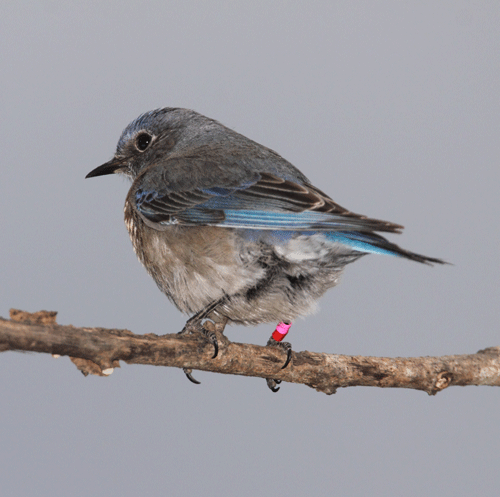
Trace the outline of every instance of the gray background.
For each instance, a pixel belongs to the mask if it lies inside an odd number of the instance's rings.
[[[123,223],[122,207],[129,184],[115,176],[84,181],[85,174],[111,157],[122,129],[141,112],[163,106],[181,106],[195,109],[278,151],[339,203],[357,212],[406,225],[406,232],[395,240],[406,248],[453,262],[454,266],[430,267],[381,256],[370,256],[347,268],[343,283],[323,297],[319,313],[294,324],[290,336],[295,350],[367,355],[408,356],[468,353],[499,344],[499,263],[499,47],[500,5],[498,1],[468,2],[89,2],[79,7],[57,2],[5,2],[0,6],[1,212],[2,221],[0,315],[6,317],[9,308],[58,310],[60,324],[127,328],[137,333],[180,331],[185,319],[160,292],[136,260]],[[269,495],[496,495],[499,483],[499,389],[484,387],[452,388],[433,398],[415,391],[350,388],[329,397],[302,386],[285,384],[277,396],[268,391],[263,380],[195,372],[202,386],[190,385],[180,370],[124,365],[109,378],[83,377],[66,357],[56,360],[47,355],[8,353],[0,355],[0,476],[2,496]],[[264,344],[273,329],[271,325],[254,328],[232,327],[226,333],[231,340]]]

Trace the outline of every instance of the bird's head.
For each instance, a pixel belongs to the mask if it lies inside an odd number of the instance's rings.
[[[218,122],[201,115],[191,110],[179,108],[162,108],[142,114],[125,128],[118,142],[114,157],[109,161],[88,173],[86,178],[118,173],[125,175],[133,180],[146,167],[159,164],[176,152],[183,149],[203,145],[218,134],[217,131],[224,127]]]

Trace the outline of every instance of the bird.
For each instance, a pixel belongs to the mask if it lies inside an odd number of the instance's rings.
[[[214,359],[218,353],[217,335],[201,326],[208,318],[222,331],[227,324],[256,325],[263,323],[278,323],[267,344],[282,349],[287,354],[283,369],[291,360],[291,344],[283,341],[293,321],[316,310],[318,301],[326,291],[337,285],[346,266],[370,253],[389,255],[431,265],[444,264],[443,260],[418,254],[402,248],[383,237],[380,233],[401,233],[403,226],[357,214],[342,207],[309,181],[302,172],[276,152],[193,110],[173,107],[164,107],[141,114],[123,130],[112,159],[88,173],[86,179],[116,173],[130,178],[132,184],[125,201],[124,219],[136,255],[159,288],[180,311],[190,316],[181,333],[203,333],[214,346]],[[270,379],[266,382],[273,392],[278,391],[279,380]],[[191,375],[191,370],[184,370],[190,380],[198,383]]]

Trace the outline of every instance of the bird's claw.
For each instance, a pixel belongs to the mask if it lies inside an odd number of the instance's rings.
[[[272,392],[275,393],[279,391],[281,389],[277,385],[281,383],[281,380],[273,379],[268,378],[267,380],[266,378],[267,385]]]
[[[213,344],[214,348],[214,353],[212,357],[212,359],[216,358],[218,354],[219,347],[218,346],[218,341],[216,335],[213,331],[210,331],[202,327],[202,332],[211,343]]]
[[[193,383],[196,384],[202,384],[192,376],[192,369],[184,368],[183,367],[183,371],[188,379]]]
[[[287,342],[285,342],[289,347],[288,346],[287,353],[287,357],[285,362],[281,369],[285,369],[287,367],[291,360],[292,355],[292,351],[291,344]]]

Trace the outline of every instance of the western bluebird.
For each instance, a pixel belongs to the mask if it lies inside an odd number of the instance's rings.
[[[444,261],[408,251],[383,238],[377,232],[400,233],[403,227],[393,223],[369,218],[353,213],[337,204],[328,196],[310,183],[305,175],[275,152],[194,111],[180,108],[162,108],[141,115],[127,126],[120,137],[114,157],[88,174],[86,178],[120,172],[133,181],[125,202],[125,222],[136,254],[163,293],[183,312],[192,315],[182,332],[202,331],[202,320],[211,319],[222,331],[226,323],[249,325],[271,322],[279,323],[267,345],[280,346],[287,352],[286,368],[291,356],[291,345],[281,341],[294,319],[314,311],[318,299],[338,282],[345,266],[369,253],[385,254],[430,264]],[[218,350],[215,334],[204,332],[215,346],[214,358]],[[271,390],[277,391],[275,380],[267,380]]]

